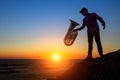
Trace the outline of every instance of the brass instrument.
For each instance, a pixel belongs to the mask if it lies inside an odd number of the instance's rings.
[[[67,46],[71,46],[75,40],[78,34],[77,30],[76,32],[73,32],[73,30],[76,26],[80,25],[78,23],[72,20],[70,20],[71,23],[67,32],[64,38],[64,44]]]

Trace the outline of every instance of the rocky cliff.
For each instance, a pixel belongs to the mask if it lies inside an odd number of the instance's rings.
[[[68,70],[61,76],[56,80],[120,80],[120,50],[118,50],[107,54],[100,58],[96,58],[92,60],[88,61],[90,60],[84,60],[81,62],[76,64]]]

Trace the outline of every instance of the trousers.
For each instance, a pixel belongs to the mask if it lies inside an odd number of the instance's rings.
[[[91,57],[92,57],[93,43],[93,38],[95,38],[95,43],[96,41],[98,51],[100,56],[102,57],[103,55],[103,51],[100,39],[100,33],[99,28],[98,30],[92,33],[89,33],[88,31],[88,56]]]

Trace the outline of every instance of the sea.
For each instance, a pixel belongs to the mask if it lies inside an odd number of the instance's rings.
[[[67,70],[75,64],[80,62],[82,60],[78,59],[74,59],[64,60],[57,61],[51,60],[35,59],[0,59],[0,80],[42,80],[55,79],[60,76]]]

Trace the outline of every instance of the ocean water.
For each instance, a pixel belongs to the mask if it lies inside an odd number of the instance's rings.
[[[46,80],[54,78],[52,79],[54,79],[58,77],[59,76],[60,76],[67,70],[75,64],[81,61],[82,60],[76,59],[65,60],[61,61],[63,60],[59,61],[48,60],[34,59],[0,59],[0,80]]]

